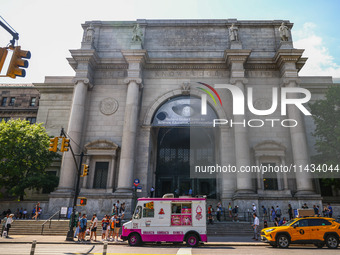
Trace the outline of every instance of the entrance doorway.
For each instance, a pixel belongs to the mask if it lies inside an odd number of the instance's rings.
[[[190,178],[190,162],[196,162],[198,165],[201,162],[207,163],[213,165],[215,161],[215,154],[214,143],[215,139],[214,130],[210,128],[199,128],[177,127],[173,127],[169,128],[159,128],[158,132],[157,147],[156,183],[156,196],[160,197],[167,193],[174,193],[176,196],[189,195],[190,188],[193,196],[198,195],[205,195],[209,198],[216,198],[216,179],[206,179]],[[190,146],[190,137],[193,137],[192,132],[199,133],[200,137],[201,146]]]

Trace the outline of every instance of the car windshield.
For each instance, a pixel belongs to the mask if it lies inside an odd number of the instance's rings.
[[[286,223],[281,225],[282,226],[288,226],[292,224],[292,223],[296,221],[295,219],[293,220],[291,220],[287,222]]]

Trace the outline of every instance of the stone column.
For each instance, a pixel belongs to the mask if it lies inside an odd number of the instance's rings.
[[[246,115],[234,115],[233,122],[238,124],[233,125],[235,138],[235,145],[236,165],[238,170],[243,166],[248,166],[251,164],[250,155],[250,149],[249,145]],[[231,74],[230,79],[230,83],[233,84],[241,90],[246,98],[245,88],[244,84],[248,82],[245,78],[245,73],[244,64],[250,54],[250,50],[233,49],[225,51],[225,57],[227,64],[230,68]],[[254,193],[252,182],[252,177],[250,173],[243,173],[237,172],[237,194],[250,193]],[[244,99],[244,104],[246,101]]]
[[[221,134],[220,141],[221,155],[220,153],[221,163],[222,166],[226,166],[231,165],[232,167],[235,163],[235,155],[233,152],[233,140],[231,128],[222,126],[220,129]],[[221,174],[222,178],[221,193],[222,194],[221,198],[224,206],[226,207],[231,200],[236,188],[236,174],[232,173],[223,173]]]
[[[122,53],[126,61],[129,65],[128,76],[125,80],[128,86],[126,100],[124,120],[123,133],[122,141],[120,162],[118,178],[118,184],[116,193],[131,193],[133,184],[134,175],[136,144],[136,139],[138,119],[140,94],[139,91],[142,82],[141,75],[141,68],[147,54],[146,50],[124,50]]]
[[[289,128],[291,139],[292,152],[293,152],[294,165],[298,166],[302,165],[303,168],[310,163],[309,160],[308,149],[306,137],[305,133],[304,120],[299,109],[293,105],[287,105],[287,114],[289,119],[293,119],[297,121],[298,125],[294,127]],[[315,193],[313,190],[312,180],[310,172],[302,171],[301,173],[298,169],[295,174],[296,176],[297,194],[311,194]],[[286,87],[297,87],[296,81],[290,80],[286,85]],[[297,95],[293,95],[294,98],[298,98]]]
[[[86,104],[87,94],[89,83],[89,79],[78,79],[76,78],[71,110],[70,117],[67,130],[68,137],[71,138],[70,142],[73,149],[76,154],[80,152],[82,140],[81,140],[84,123],[85,106]],[[70,192],[74,190],[75,185],[75,181],[77,169],[72,156],[71,152],[63,153],[63,156],[59,184],[57,192]]]
[[[284,186],[284,190],[288,190],[288,180],[287,173],[283,173],[283,180]],[[281,157],[281,162],[282,166],[283,166],[287,165],[285,164],[285,160],[284,157]]]
[[[298,123],[296,127],[290,127],[289,129],[291,140],[292,151],[294,163],[293,164],[297,166],[302,165],[304,169],[304,167],[309,164],[309,160],[307,142],[305,133],[304,120],[299,109],[294,105],[287,105],[287,118],[295,120]],[[298,64],[304,50],[292,49],[279,49],[276,54],[274,58],[280,70],[282,78],[282,87],[289,87],[293,88],[298,87],[298,75],[297,62]],[[314,194],[311,176],[309,172],[301,171],[303,172],[297,171],[296,172],[297,195]],[[289,93],[289,98],[298,98],[298,94],[294,93]]]
[[[112,156],[110,164],[110,168],[108,170],[108,175],[107,190],[110,192],[112,192],[113,188],[114,178],[115,172],[116,168],[115,170],[116,160],[116,150],[115,150]]]

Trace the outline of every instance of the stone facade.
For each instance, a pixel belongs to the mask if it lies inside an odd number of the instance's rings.
[[[331,77],[300,77],[298,73],[307,59],[302,57],[303,50],[294,49],[290,32],[293,24],[288,21],[247,21],[231,20],[143,20],[120,22],[91,21],[83,24],[84,34],[81,49],[71,51],[72,58],[67,59],[76,72],[75,77],[46,77],[44,84],[35,84],[41,95],[38,122],[44,122],[49,133],[58,136],[62,127],[72,139],[71,144],[76,154],[83,151],[88,155],[85,160],[90,165],[90,175],[81,179],[81,196],[86,196],[89,202],[85,209],[88,213],[96,212],[100,214],[108,213],[116,199],[125,200],[129,209],[133,201],[132,185],[135,178],[140,179],[142,190],[137,196],[147,196],[151,186],[157,186],[158,142],[158,132],[162,127],[153,125],[155,114],[161,106],[181,96],[201,97],[202,91],[196,89],[198,82],[210,84],[232,84],[247,95],[249,88],[253,88],[253,102],[256,109],[268,109],[272,104],[272,89],[303,87],[311,91],[312,101],[324,97],[324,92],[332,82]],[[256,128],[237,125],[232,127],[222,126],[216,129],[214,136],[214,162],[220,165],[249,166],[269,163],[279,165],[308,164],[310,155],[314,153],[313,122],[310,116],[303,117],[298,109],[288,106],[287,116],[281,116],[280,107],[269,117],[279,120],[294,119],[298,122],[297,127],[289,128],[279,125]],[[267,190],[262,176],[251,174],[220,175],[216,176],[215,199],[221,200],[225,206],[231,201],[245,211],[254,202],[260,207],[280,204],[283,208],[290,202],[296,209],[306,202],[310,204],[321,204],[321,197],[318,193],[318,182],[307,173],[297,173],[288,174],[278,173],[274,180],[275,189]],[[74,162],[70,153],[64,153],[61,166],[60,181],[58,189],[50,195],[49,211],[54,212],[58,207],[70,205],[76,179]],[[227,119],[239,122],[255,119],[265,120],[267,116],[256,116],[246,109],[245,116],[233,115],[233,102],[231,93],[222,88],[216,89],[224,104],[216,104],[208,97],[208,105],[220,119]],[[288,41],[282,41],[278,29],[282,22],[289,28]],[[229,37],[229,29],[233,23],[237,30],[237,36]],[[133,40],[135,24],[139,24],[139,40]]]

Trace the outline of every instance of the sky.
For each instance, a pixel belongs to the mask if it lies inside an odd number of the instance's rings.
[[[119,20],[124,21],[140,19],[224,19],[235,18],[239,20],[290,20],[294,25],[292,32],[293,40],[295,48],[305,49],[304,56],[309,58],[304,68],[300,71],[300,75],[327,76],[340,77],[340,37],[339,33],[340,15],[340,0],[286,0],[282,1],[260,0],[175,0],[101,0],[94,1],[84,0],[60,0],[56,1],[46,0],[1,0],[0,7],[0,16],[6,20],[19,34],[19,44],[23,50],[30,50],[32,55],[26,77],[13,79],[0,77],[0,83],[39,83],[44,82],[44,76],[74,76],[74,72],[65,58],[70,57],[69,49],[79,49],[83,32],[81,24],[91,20],[114,21]],[[0,47],[6,47],[11,39],[11,35],[0,27]]]

